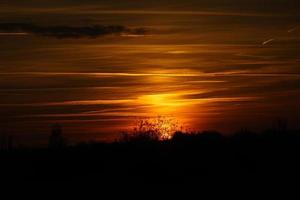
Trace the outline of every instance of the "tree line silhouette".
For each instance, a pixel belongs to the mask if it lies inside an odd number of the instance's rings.
[[[300,178],[300,131],[289,129],[285,120],[280,120],[271,128],[261,133],[257,133],[244,129],[230,136],[226,136],[216,131],[186,132],[182,130],[175,131],[170,138],[162,138],[161,130],[149,122],[143,121],[131,132],[125,132],[119,140],[111,143],[92,142],[73,145],[67,145],[66,139],[63,135],[61,126],[57,124],[53,126],[49,141],[49,148],[1,148],[0,155],[0,168],[2,180],[23,181],[71,181],[75,180],[86,181],[99,181],[103,183],[124,183],[132,182],[170,184],[180,184],[203,181],[222,180],[232,179],[238,181],[272,180],[282,178],[289,178],[296,179]],[[3,146],[8,147],[7,143]]]

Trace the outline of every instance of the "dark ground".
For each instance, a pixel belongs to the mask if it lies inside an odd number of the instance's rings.
[[[225,184],[229,180],[238,183],[250,183],[257,184],[274,182],[281,180],[280,184],[299,180],[300,174],[300,131],[271,131],[260,134],[256,134],[245,131],[230,137],[225,137],[215,132],[204,132],[200,134],[189,135],[178,133],[170,141],[135,140],[108,144],[100,143],[94,143],[56,148],[32,149],[18,149],[2,150],[0,154],[1,169],[1,182],[42,182],[46,183],[53,182],[80,182],[106,184],[168,184],[175,184],[179,185],[190,184]]]

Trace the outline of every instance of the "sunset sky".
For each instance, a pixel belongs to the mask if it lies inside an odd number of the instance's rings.
[[[279,118],[285,118],[291,127],[300,128],[300,105],[300,2],[296,0],[172,0],[43,0],[1,0],[0,8],[0,133],[9,133],[20,143],[41,143],[46,140],[54,123],[62,124],[65,134],[71,141],[90,140],[112,140],[118,137],[121,131],[130,128],[139,117],[165,116],[172,117],[189,130],[213,129],[228,133],[244,128],[255,130],[262,130],[271,126],[273,121]]]

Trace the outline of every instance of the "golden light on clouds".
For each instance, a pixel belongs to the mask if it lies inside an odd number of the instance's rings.
[[[296,122],[300,119],[298,107],[300,95],[299,49],[300,44],[298,24],[299,15],[294,16],[294,12],[262,12],[254,7],[245,6],[249,12],[243,12],[239,8],[214,7],[212,1],[195,1],[189,5],[182,7],[182,3],[174,2],[174,7],[170,8],[167,1],[162,4],[156,5],[151,1],[144,0],[139,7],[134,3],[118,5],[106,0],[103,5],[95,1],[91,4],[80,1],[76,5],[68,1],[62,1],[46,6],[42,3],[38,6],[22,2],[18,8],[14,5],[3,6],[0,10],[5,11],[0,24],[0,107],[4,114],[0,120],[0,125],[17,134],[30,132],[32,128],[38,127],[43,133],[49,130],[49,123],[62,123],[71,134],[83,134],[80,130],[99,132],[99,137],[110,138],[124,128],[128,127],[136,117],[145,117],[166,116],[173,117],[181,123],[197,129],[206,129],[231,130],[240,126],[261,127],[269,122],[273,115],[288,116]],[[111,25],[124,28],[117,35]],[[96,34],[92,31],[100,32],[97,38],[87,37]],[[74,30],[79,37],[71,37]],[[102,35],[100,30],[112,33]],[[61,38],[61,34],[70,36]]]
[[[137,102],[139,102],[142,104],[149,105],[151,108],[151,112],[155,114],[156,113],[160,115],[168,115],[172,113],[173,114],[185,105],[185,103],[180,101],[180,96],[177,94],[152,94],[150,95],[144,95],[140,97],[139,97]]]

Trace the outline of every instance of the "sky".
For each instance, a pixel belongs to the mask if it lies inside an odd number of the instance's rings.
[[[300,109],[298,103],[300,99],[300,49],[300,2],[295,0],[191,0],[179,1],[163,0],[159,1],[149,0],[47,0],[9,1],[1,0],[0,5],[0,93],[0,133],[12,135],[18,143],[35,144],[45,142],[50,133],[51,125],[57,123],[61,124],[65,135],[72,141],[104,140],[108,142],[119,137],[121,132],[130,128],[137,119],[145,117],[165,116],[173,118],[181,125],[189,130],[201,130],[212,129],[221,131],[227,134],[243,128],[254,130],[262,130],[271,126],[274,120],[281,118],[286,119],[291,127],[299,129]]]

